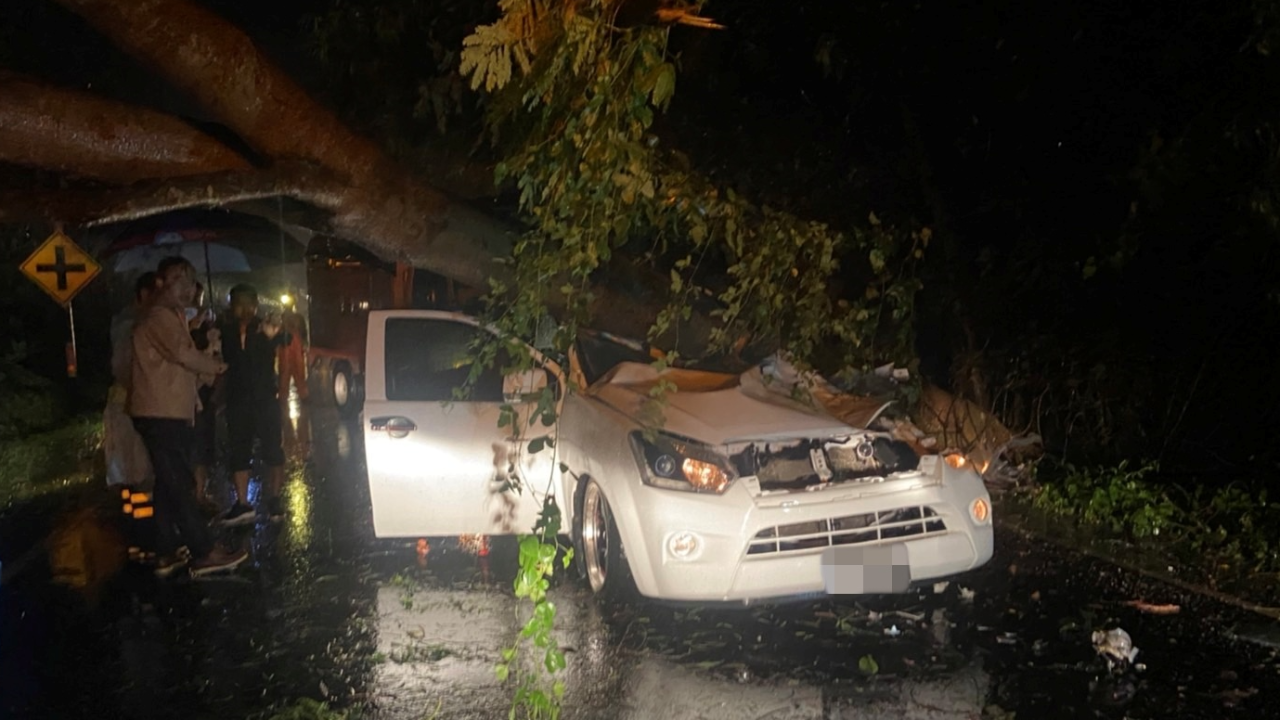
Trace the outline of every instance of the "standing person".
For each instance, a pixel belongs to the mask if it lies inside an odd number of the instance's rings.
[[[221,328],[223,357],[228,367],[224,380],[226,417],[229,440],[229,461],[237,498],[223,519],[226,525],[240,525],[254,522],[254,512],[248,501],[249,478],[255,438],[260,444],[261,457],[267,468],[265,487],[267,494],[267,513],[272,519],[284,516],[280,495],[284,474],[284,457],[282,445],[282,419],[277,395],[278,383],[275,371],[276,350],[286,342],[278,323],[259,319],[257,315],[259,303],[257,291],[251,285],[239,284],[230,291],[230,318]]]
[[[216,514],[216,507],[207,496],[207,485],[208,471],[216,457],[216,429],[217,409],[214,402],[215,382],[202,382],[198,391],[199,407],[195,421],[193,456],[196,499],[203,506],[213,505]],[[191,308],[187,309],[188,324],[193,342],[197,350],[220,361],[221,355],[220,331],[216,328],[214,315],[211,309],[204,307],[204,286],[197,282]]]
[[[290,297],[292,301],[285,303],[282,318],[282,328],[285,333],[285,341],[278,350],[279,384],[278,398],[282,404],[288,401],[291,380],[296,389],[299,402],[308,400],[308,390],[306,368],[305,339],[305,318],[295,309],[299,294],[295,293]]]
[[[197,407],[200,375],[211,376],[225,372],[226,365],[194,349],[184,313],[195,288],[195,268],[185,260],[174,258],[162,262],[158,271],[161,287],[154,301],[142,314],[132,333],[133,354],[128,409],[148,451],[155,474],[154,508],[157,525],[157,575],[167,576],[186,563],[178,551],[178,536],[184,541],[192,556],[191,573],[196,576],[234,568],[247,558],[245,551],[230,552],[216,546],[193,494],[194,480],[191,466],[192,428]]]
[[[138,318],[150,304],[157,289],[157,277],[155,272],[147,272],[138,278],[134,287],[134,303],[131,309],[120,314],[111,327],[113,384],[109,390],[108,401],[104,414],[104,452],[107,468],[107,482],[109,486],[141,490],[148,490],[154,478],[146,450],[127,413],[127,406],[132,368],[132,330]]]

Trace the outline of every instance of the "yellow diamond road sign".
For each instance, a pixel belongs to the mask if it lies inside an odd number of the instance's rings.
[[[100,267],[97,262],[63,233],[55,231],[20,267],[21,271],[58,302],[65,305],[91,280],[99,273]]]

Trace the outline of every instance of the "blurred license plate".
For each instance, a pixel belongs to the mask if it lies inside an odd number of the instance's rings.
[[[907,549],[903,542],[869,547],[848,547],[840,546],[826,548],[822,554],[822,572],[826,591],[830,594],[877,594],[906,592],[912,582]]]

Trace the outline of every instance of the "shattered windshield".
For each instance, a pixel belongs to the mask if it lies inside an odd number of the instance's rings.
[[[588,386],[593,384],[619,364],[626,362],[650,364],[664,356],[664,351],[641,341],[597,330],[581,330],[576,343],[578,358]],[[683,358],[672,363],[670,367],[737,375],[753,365],[742,359],[714,356],[693,360]]]

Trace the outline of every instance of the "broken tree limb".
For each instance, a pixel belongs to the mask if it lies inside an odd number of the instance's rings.
[[[247,170],[251,165],[237,153],[174,116],[68,89],[54,87],[10,72],[0,71],[0,161],[114,183],[125,183],[148,178],[168,178],[230,170]]]

